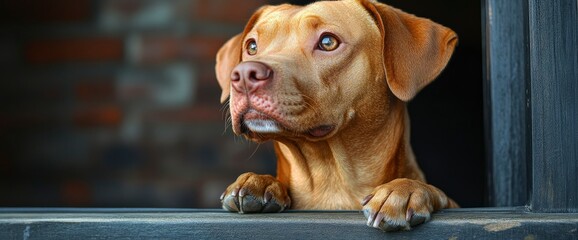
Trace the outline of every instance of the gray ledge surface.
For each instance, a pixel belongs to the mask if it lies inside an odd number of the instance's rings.
[[[353,211],[292,211],[274,214],[238,214],[212,209],[109,209],[29,208],[0,208],[0,239],[189,239],[368,239],[372,238],[389,239],[565,239],[578,239],[578,214],[546,213],[530,213],[521,208],[491,208],[446,210],[434,214],[432,220],[409,231],[389,233],[367,227],[362,213]]]

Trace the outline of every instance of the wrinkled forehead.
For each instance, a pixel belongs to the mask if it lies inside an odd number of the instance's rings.
[[[264,11],[255,25],[251,32],[255,32],[259,35],[263,35],[274,34],[279,31],[286,32],[290,32],[296,30],[305,30],[316,29],[325,27],[334,28],[339,28],[340,31],[350,32],[352,30],[359,30],[360,26],[369,16],[361,6],[347,1],[320,1],[306,6],[284,5],[269,7]]]

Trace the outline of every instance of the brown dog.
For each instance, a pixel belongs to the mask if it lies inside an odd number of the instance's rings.
[[[431,211],[458,206],[436,187],[426,184],[424,176],[415,160],[409,141],[409,120],[405,104],[441,72],[449,60],[457,42],[457,36],[453,31],[431,21],[408,14],[387,5],[368,0],[318,1],[305,7],[289,5],[266,6],[258,10],[249,21],[244,31],[227,42],[217,54],[216,74],[222,91],[221,101],[229,103],[233,132],[254,141],[273,140],[277,157],[277,177],[247,173],[240,176],[221,196],[223,208],[235,212],[279,212],[290,206],[295,209],[362,210],[368,219],[367,225],[386,230],[408,229],[429,219]]]

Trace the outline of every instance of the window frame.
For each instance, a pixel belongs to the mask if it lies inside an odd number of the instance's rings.
[[[526,206],[531,212],[578,212],[578,16],[578,2],[573,0],[542,1],[538,0],[483,0],[483,4],[484,54],[484,93],[486,136],[489,176],[489,200],[491,206]]]
[[[452,209],[433,214],[433,221],[416,227],[412,231],[393,233],[388,237],[409,238],[471,238],[475,237],[491,239],[516,238],[541,238],[576,239],[578,220],[578,9],[577,0],[482,0],[484,39],[484,80],[486,139],[488,155],[490,206],[520,206],[507,208]],[[177,237],[218,238],[226,237],[240,239],[259,237],[282,238],[290,234],[295,238],[323,238],[329,236],[340,238],[383,238],[385,233],[365,227],[363,214],[359,212],[315,212],[293,211],[277,214],[242,215],[215,210],[159,209],[0,209],[0,232],[10,238],[41,236],[47,239],[124,237],[155,238]]]

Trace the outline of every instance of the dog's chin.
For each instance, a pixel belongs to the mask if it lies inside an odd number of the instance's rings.
[[[335,125],[326,124],[322,125],[313,125],[315,126],[310,128],[304,127],[310,124],[285,123],[259,111],[252,109],[248,109],[240,118],[238,125],[233,129],[237,129],[236,133],[245,137],[250,140],[257,142],[261,142],[272,139],[280,140],[282,138],[302,138],[313,141],[321,140],[330,137],[334,133],[336,128]]]

